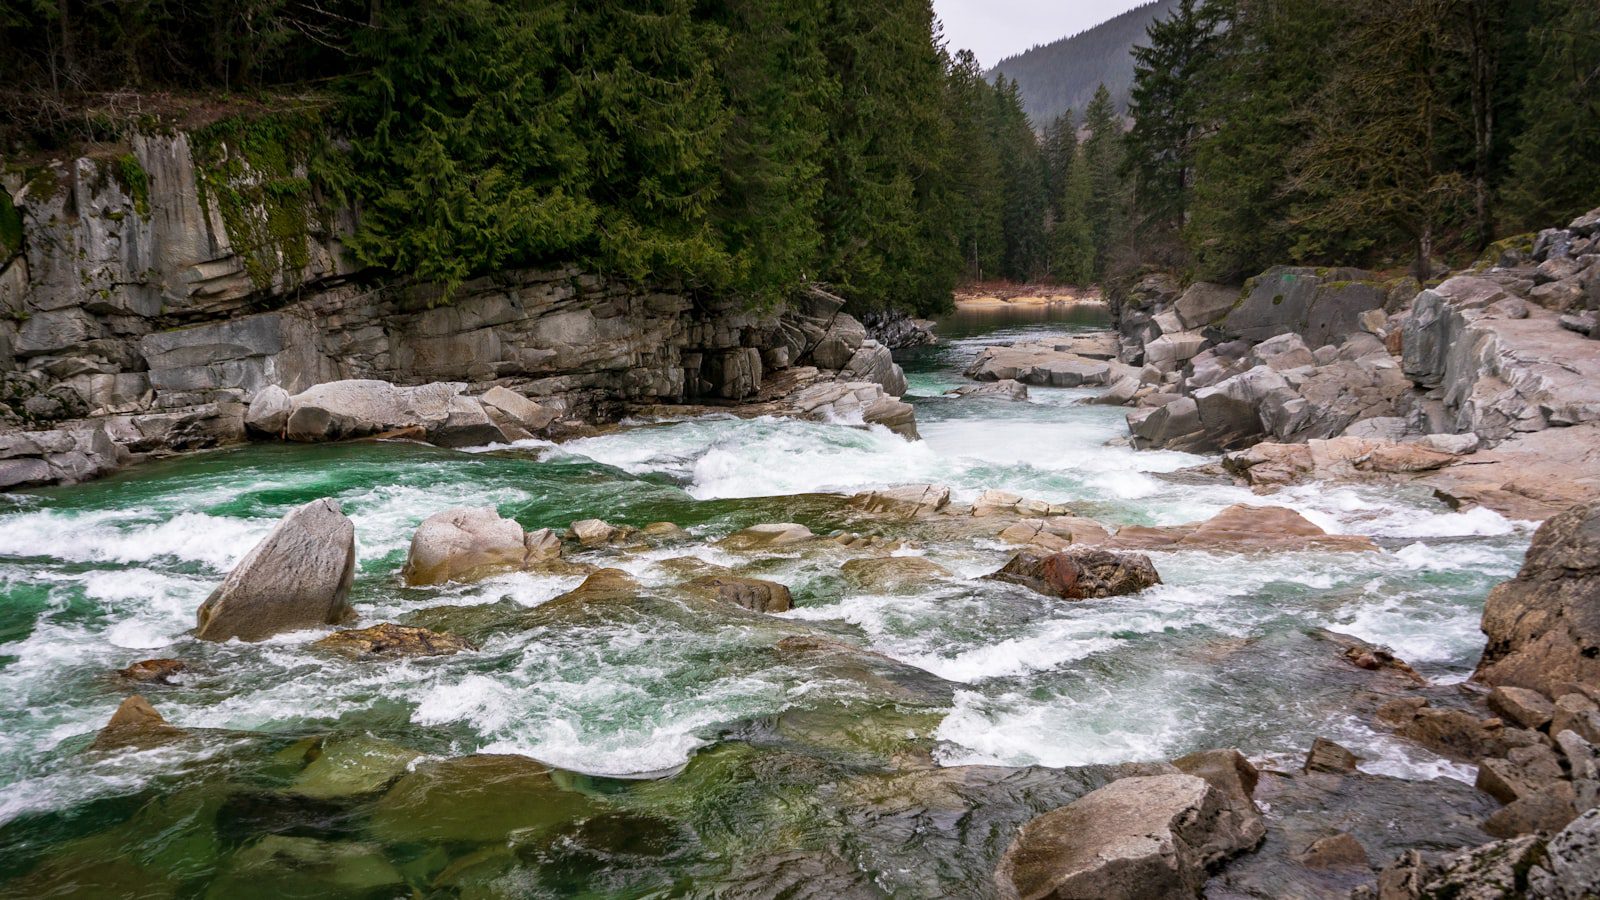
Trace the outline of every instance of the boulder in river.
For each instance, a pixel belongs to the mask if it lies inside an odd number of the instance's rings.
[[[1205,882],[1208,868],[1254,845],[1261,835],[1246,835],[1234,827],[1221,793],[1201,778],[1183,773],[1121,779],[1027,823],[1006,851],[996,873],[996,884],[1003,898],[1101,898],[1105,900],[1188,900],[1198,895]]]
[[[118,675],[129,682],[170,685],[176,683],[176,678],[189,669],[187,664],[178,659],[161,658],[138,661],[119,671]]]
[[[182,730],[170,725],[141,695],[132,695],[124,700],[107,723],[97,735],[90,749],[101,751],[138,747],[142,748],[165,742],[185,734]]]
[[[772,613],[788,611],[792,604],[791,594],[787,586],[767,580],[726,575],[705,575],[692,580],[685,585],[692,592],[707,595],[720,602],[732,604],[758,613]]]
[[[1577,506],[1545,522],[1536,533],[1517,578],[1496,587],[1486,600],[1481,624],[1488,641],[1475,677],[1486,684],[1533,689],[1551,698],[1565,692],[1564,684],[1600,685],[1600,501]]]
[[[1050,554],[1040,554],[1026,550],[1018,553],[1000,570],[986,577],[1025,587],[1045,595],[1075,600],[1101,598],[1134,593],[1162,582],[1149,557],[1142,554],[1118,553],[1097,549],[1076,549]]]
[[[862,590],[886,593],[918,590],[927,587],[931,582],[950,576],[950,571],[923,557],[898,556],[855,559],[845,562],[840,569],[842,575],[852,586]]]
[[[625,530],[599,519],[585,519],[572,522],[568,530],[568,537],[585,547],[598,546],[612,541],[625,534]]]
[[[526,534],[517,522],[501,517],[493,507],[464,508],[460,507],[439,512],[424,520],[413,537],[402,576],[408,585],[432,585],[455,581],[468,581],[499,572],[524,568],[536,548],[542,548],[547,531]]]
[[[258,641],[281,632],[345,623],[356,616],[347,599],[353,579],[356,559],[353,524],[334,500],[322,498],[295,509],[235,567],[199,608],[196,636],[202,639]]]
[[[972,385],[965,385],[946,392],[948,396],[952,396],[961,399],[987,399],[1017,402],[1026,401],[1029,397],[1028,386],[1014,379],[1003,379],[996,381]]]
[[[314,646],[354,658],[393,657],[416,657],[449,655],[465,650],[475,649],[472,644],[451,634],[435,632],[424,628],[383,623],[368,628],[337,631],[317,641]]]
[[[850,505],[869,513],[910,520],[934,514],[948,506],[950,499],[950,489],[944,486],[928,484],[914,484],[855,494],[851,499]]]
[[[719,542],[724,549],[743,551],[781,548],[791,546],[811,539],[815,536],[807,526],[794,523],[768,523],[754,526],[732,533]]]
[[[1377,549],[1371,540],[1363,536],[1329,534],[1296,511],[1282,507],[1235,504],[1206,521],[1175,526],[1128,526],[1121,529],[1105,545],[1118,548],[1176,550],[1196,549],[1285,551],[1307,549],[1369,551]]]

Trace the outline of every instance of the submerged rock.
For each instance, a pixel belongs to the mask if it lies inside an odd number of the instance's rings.
[[[355,658],[384,657],[417,657],[447,655],[476,648],[464,639],[418,627],[383,623],[369,628],[337,631],[315,642],[313,646]]]
[[[330,897],[371,898],[403,896],[409,893],[405,878],[376,843],[326,841],[303,837],[272,834],[232,854],[204,895],[208,898],[262,897],[294,898]]]
[[[258,641],[281,632],[345,623],[356,616],[347,599],[353,579],[356,560],[353,523],[344,515],[335,501],[322,498],[291,511],[233,570],[199,608],[196,636],[202,639]]]
[[[1158,900],[1196,897],[1205,883],[1207,868],[1254,845],[1260,838],[1241,833],[1231,820],[1221,793],[1198,776],[1175,774],[1121,779],[1028,823],[1005,852],[995,877],[1001,896],[1020,898],[1101,898],[1108,900]]]
[[[962,386],[946,392],[948,396],[952,396],[962,399],[988,399],[1021,402],[1029,399],[1028,386],[1014,379],[1002,379],[1002,380],[979,384]]]
[[[314,758],[294,779],[288,789],[290,793],[316,799],[328,800],[363,796],[378,792],[406,773],[411,763],[420,758],[422,754],[404,747],[364,735],[336,735],[317,742],[313,749]]]
[[[1018,553],[1001,570],[986,577],[1025,587],[1045,595],[1075,600],[1103,598],[1137,592],[1162,582],[1149,558],[1141,554],[1122,554],[1096,549],[1080,549],[1043,555],[1026,550]]]
[[[1552,698],[1564,692],[1564,684],[1600,685],[1600,502],[1591,502],[1552,518],[1537,530],[1518,577],[1495,588],[1486,600],[1481,624],[1488,641],[1475,678],[1490,685],[1529,688]]]
[[[791,607],[792,601],[789,589],[781,584],[767,580],[726,575],[708,575],[693,579],[685,585],[692,592],[706,595],[720,602],[727,603],[760,613],[772,613],[788,611]]]
[[[403,777],[378,800],[373,809],[370,827],[373,836],[391,843],[430,842],[503,843],[512,831],[523,829],[546,830],[594,811],[601,804],[556,786],[550,768],[523,756],[482,754],[425,763]]]
[[[124,700],[107,723],[97,735],[89,749],[98,751],[117,750],[133,747],[145,748],[183,736],[185,731],[170,725],[141,695],[132,695]]]

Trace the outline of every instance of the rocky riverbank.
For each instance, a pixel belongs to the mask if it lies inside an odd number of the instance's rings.
[[[782,308],[765,311],[609,280],[577,271],[511,272],[461,285],[443,306],[437,286],[376,283],[342,263],[341,222],[301,222],[266,257],[236,231],[253,220],[263,227],[283,210],[247,206],[226,218],[215,199],[217,173],[198,168],[186,135],[138,136],[128,161],[77,159],[47,169],[25,182],[6,175],[23,241],[0,266],[0,489],[85,481],[136,461],[263,438],[316,441],[397,434],[456,447],[564,435],[617,420],[638,405],[759,402],[763,412],[886,425],[914,437],[912,411],[897,400],[906,387],[889,351],[842,309],[843,301],[817,289]],[[124,172],[134,169],[145,177],[130,185]]]

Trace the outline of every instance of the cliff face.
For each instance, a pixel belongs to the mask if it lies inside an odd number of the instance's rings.
[[[0,285],[0,488],[90,478],[138,455],[220,445],[244,439],[247,405],[269,385],[293,395],[319,383],[347,379],[375,379],[405,385],[453,381],[467,395],[501,385],[535,399],[568,421],[614,418],[632,403],[680,403],[696,399],[732,401],[755,397],[767,375],[805,359],[824,368],[823,377],[895,385],[899,371],[832,299],[820,294],[790,309],[751,312],[740,305],[640,287],[574,270],[506,272],[460,286],[450,304],[429,308],[429,286],[406,288],[354,277],[338,241],[351,224],[346,212],[322,213],[303,200],[287,206],[259,186],[270,177],[222,146],[198,154],[182,133],[134,138],[132,153],[103,161],[83,158],[7,178],[5,185],[21,218],[21,247],[9,247]],[[196,158],[229,160],[224,174],[196,165]]]

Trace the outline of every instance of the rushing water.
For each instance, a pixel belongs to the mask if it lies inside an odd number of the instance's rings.
[[[946,321],[947,342],[904,359],[924,441],[840,425],[725,417],[639,424],[577,441],[458,452],[400,443],[251,447],[150,464],[98,483],[0,497],[0,892],[31,896],[499,896],[784,895],[785,884],[865,883],[885,895],[979,894],[998,847],[966,819],[944,847],[893,816],[941,803],[896,780],[934,764],[1072,767],[1162,759],[1209,746],[1237,746],[1256,758],[1302,752],[1316,734],[1338,739],[1367,757],[1366,769],[1415,778],[1471,775],[1374,732],[1354,710],[1361,685],[1330,664],[1323,628],[1388,645],[1437,684],[1463,680],[1482,646],[1477,621],[1487,589],[1516,571],[1530,528],[1484,511],[1453,513],[1424,493],[1391,488],[1308,486],[1274,496],[1330,531],[1375,536],[1382,553],[1153,553],[1165,583],[1134,597],[1072,604],[973,577],[995,570],[1010,552],[999,540],[854,520],[835,495],[900,483],[946,483],[962,501],[1001,487],[1111,523],[1180,524],[1256,498],[1241,487],[1161,477],[1207,459],[1179,453],[1137,453],[1120,444],[1125,410],[1081,404],[1087,391],[1036,389],[1027,404],[942,398],[981,343],[1094,326],[1092,312],[1054,310]],[[336,498],[355,522],[360,562],[352,599],[364,623],[414,620],[464,634],[481,648],[455,657],[374,663],[325,656],[306,646],[325,632],[286,634],[260,644],[198,642],[188,636],[198,603],[287,509],[322,496]],[[623,525],[668,520],[691,529],[693,542],[646,550],[594,550],[574,558],[629,570],[646,586],[637,602],[568,614],[537,610],[581,578],[521,573],[446,588],[406,589],[395,579],[416,524],[442,508],[488,504],[532,529],[595,516]],[[859,553],[829,543],[759,558],[727,552],[710,541],[764,520],[882,532],[955,574],[888,597],[851,591],[837,567]],[[86,746],[129,690],[113,672],[148,657],[179,657],[192,668],[177,684],[143,691],[190,738],[150,749],[103,753]],[[797,609],[769,617],[723,612],[675,599],[687,555],[792,586]],[[521,754],[556,768],[553,777],[473,773],[438,790],[379,789],[417,753],[424,761],[474,753]],[[1092,768],[1076,782],[995,793],[994,814],[1014,821],[1082,792]],[[359,789],[306,786],[349,757],[355,769],[399,759],[391,774]],[[891,658],[782,652],[783,638],[818,633]],[[473,778],[503,786],[475,795]]]

